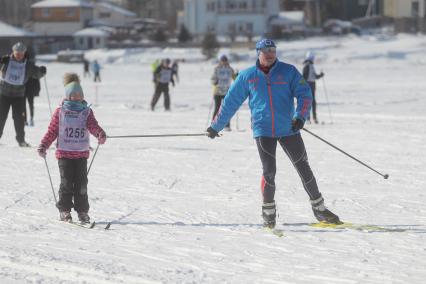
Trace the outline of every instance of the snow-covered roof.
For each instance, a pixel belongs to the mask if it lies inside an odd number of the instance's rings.
[[[96,4],[98,5],[115,12],[130,17],[137,17],[137,14],[125,9],[115,5],[108,3],[101,2],[101,3]]]
[[[74,33],[73,36],[78,37],[108,37],[109,35],[108,33],[100,29],[94,28],[87,28],[83,29]]]
[[[28,37],[35,36],[36,34],[31,32],[5,23],[0,21],[0,37]]]
[[[94,6],[88,2],[84,0],[43,0],[32,5],[31,7],[34,8],[44,8],[65,7],[80,7],[91,8]]]
[[[296,24],[303,23],[304,21],[304,12],[302,11],[287,11],[283,12],[280,12],[278,16],[271,21],[272,24]]]

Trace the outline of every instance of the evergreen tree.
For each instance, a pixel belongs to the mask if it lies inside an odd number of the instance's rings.
[[[178,41],[182,43],[187,42],[193,39],[191,35],[185,26],[185,25],[182,24],[180,27],[180,30],[178,36]]]
[[[202,54],[208,59],[215,57],[217,55],[220,46],[218,40],[217,42],[216,34],[212,33],[207,33],[204,38],[202,42]]]

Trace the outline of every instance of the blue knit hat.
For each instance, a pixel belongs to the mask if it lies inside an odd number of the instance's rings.
[[[263,39],[259,40],[256,44],[256,50],[259,51],[261,49],[269,47],[275,47],[276,49],[276,46],[273,40],[269,39]]]
[[[80,84],[76,82],[72,82],[66,85],[65,86],[65,95],[66,99],[70,99],[71,95],[75,93],[80,93],[82,98],[84,98],[84,94],[82,88]]]

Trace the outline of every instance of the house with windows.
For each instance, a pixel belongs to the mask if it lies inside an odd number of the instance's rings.
[[[254,36],[261,36],[268,32],[270,20],[279,15],[280,9],[279,0],[184,0],[184,9],[182,22],[191,34],[195,37],[201,38],[207,33],[214,33],[219,36],[226,36],[233,40],[238,36],[246,36],[250,38]]]
[[[57,35],[64,36],[70,36],[76,32],[88,26],[89,22],[93,19],[93,5],[86,1],[78,0],[45,0],[36,3],[31,6],[32,14],[32,28],[34,32],[48,36],[53,36]]]
[[[109,36],[109,33],[100,29],[96,28],[86,28],[84,29],[79,31],[73,34],[75,47],[76,49],[83,50],[93,49],[104,48],[107,46],[107,40]]]

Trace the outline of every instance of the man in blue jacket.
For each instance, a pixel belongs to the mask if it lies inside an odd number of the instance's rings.
[[[314,176],[309,165],[306,150],[300,132],[309,113],[312,101],[312,95],[308,84],[294,66],[279,61],[276,56],[276,45],[271,39],[263,39],[256,43],[258,58],[256,65],[241,72],[229,90],[218,113],[207,131],[209,137],[213,139],[218,136],[218,132],[222,130],[243,103],[248,97],[251,116],[253,135],[256,141],[263,168],[263,173],[261,181],[261,188],[263,196],[262,214],[264,221],[264,226],[274,228],[276,221],[276,208],[274,199],[275,191],[276,157],[276,147],[278,142],[290,159],[301,178],[305,190],[309,196],[314,214],[318,221],[330,223],[340,223],[339,217],[325,207],[323,198],[319,190]],[[295,109],[294,100],[296,98],[297,104]]]

